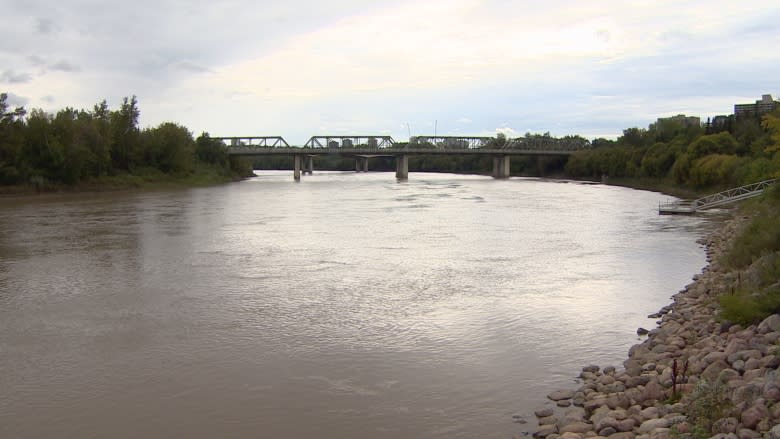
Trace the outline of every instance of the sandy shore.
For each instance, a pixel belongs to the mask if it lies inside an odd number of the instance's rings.
[[[772,315],[759,324],[744,328],[717,320],[717,296],[732,291],[738,279],[738,273],[728,272],[716,261],[746,224],[748,218],[734,217],[704,240],[709,264],[681,291],[673,296],[673,302],[652,316],[659,318],[658,327],[648,331],[645,341],[632,347],[622,367],[585,366],[580,375],[580,388],[551,392],[547,406],[535,412],[538,428],[516,435],[550,439],[581,439],[593,437],[615,439],[659,439],[716,437],[722,439],[780,438],[780,373],[776,370],[780,362],[780,315]]]

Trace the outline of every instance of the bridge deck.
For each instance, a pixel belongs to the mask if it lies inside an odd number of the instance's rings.
[[[339,155],[373,157],[407,155],[504,155],[530,155],[563,156],[571,155],[575,151],[567,150],[539,149],[487,148],[460,149],[450,148],[322,148],[300,147],[265,147],[233,146],[227,148],[230,155],[241,156],[282,156],[305,155],[315,156],[332,155]]]

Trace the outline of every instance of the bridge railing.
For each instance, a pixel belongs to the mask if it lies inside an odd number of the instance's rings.
[[[211,137],[221,141],[230,147],[258,147],[265,148],[286,147],[290,147],[287,141],[281,136],[232,136],[228,137]]]
[[[771,179],[731,189],[697,199],[692,202],[695,208],[709,207],[713,207],[735,201],[737,201],[755,196],[762,192],[763,190],[776,183],[776,179]]]
[[[350,149],[355,148],[380,149],[392,147],[395,143],[394,139],[390,136],[362,135],[349,136],[329,135],[312,136],[304,145],[304,147],[311,148],[326,148],[333,149],[346,148]]]

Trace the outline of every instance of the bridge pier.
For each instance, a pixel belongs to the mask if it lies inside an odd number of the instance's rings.
[[[305,165],[303,171],[304,175],[308,173],[309,175],[313,175],[314,163],[314,156],[307,156],[305,159]]]
[[[396,178],[399,180],[408,180],[408,155],[406,154],[395,155],[396,167]]]
[[[301,177],[301,163],[303,158],[301,155],[297,154],[293,156],[294,166],[294,180],[296,181],[300,181]]]
[[[505,179],[510,177],[510,155],[506,155],[502,156],[493,156],[493,170],[492,177],[498,179]]]
[[[368,172],[368,157],[362,157],[358,156],[356,157],[355,158],[355,168],[356,172]]]

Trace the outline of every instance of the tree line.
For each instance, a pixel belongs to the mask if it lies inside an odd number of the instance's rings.
[[[136,96],[124,98],[119,108],[111,110],[105,100],[94,105],[91,110],[78,110],[69,107],[52,114],[36,108],[28,113],[23,107],[10,108],[7,93],[0,93],[0,185],[40,185],[59,184],[71,185],[96,178],[125,174],[140,175],[164,175],[184,177],[203,169],[214,171],[226,178],[249,175],[252,166],[247,162],[229,157],[221,141],[210,138],[206,132],[196,139],[187,128],[172,122],[164,122],[155,127],[140,129],[139,124],[140,112]]]
[[[708,123],[703,126],[686,126],[682,123],[668,120],[664,121],[665,126],[651,125],[647,129],[635,128],[626,129],[616,141],[601,140],[593,143],[590,150],[575,153],[567,162],[564,169],[566,175],[576,178],[600,178],[604,176],[632,179],[643,178],[662,180],[680,186],[695,188],[711,188],[737,186],[777,177],[780,173],[780,111],[762,115],[730,116],[726,123],[716,126]]]

